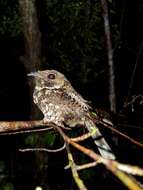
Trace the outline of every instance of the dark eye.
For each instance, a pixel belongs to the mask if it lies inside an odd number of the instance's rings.
[[[46,77],[49,79],[55,79],[55,74],[50,74]]]

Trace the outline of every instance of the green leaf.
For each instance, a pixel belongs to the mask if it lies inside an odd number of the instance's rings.
[[[54,143],[56,138],[56,134],[53,132],[49,132],[45,134],[42,136],[42,138],[43,142],[49,146],[53,146]]]

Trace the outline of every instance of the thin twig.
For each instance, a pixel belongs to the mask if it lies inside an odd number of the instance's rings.
[[[20,152],[34,152],[35,151],[42,152],[40,151],[45,152],[49,152],[54,153],[59,152],[65,149],[65,142],[64,145],[62,147],[55,149],[51,150],[53,149],[41,148],[29,148],[23,149],[19,149]]]
[[[67,142],[66,147],[68,155],[69,165],[71,167],[72,175],[75,181],[75,182],[80,190],[87,190],[87,189],[83,182],[80,178],[77,171],[76,165],[73,158],[72,154],[69,147],[68,143]]]
[[[103,124],[101,125],[104,126],[108,128],[114,132],[128,140],[133,143],[143,148],[143,144],[140,143],[127,135],[114,128],[112,122],[111,125],[108,121],[108,123],[102,120],[99,120],[99,118],[97,118],[92,114],[93,117],[89,119],[92,119],[95,123],[99,124]]]
[[[125,101],[124,105],[126,105],[131,94],[132,89],[135,78],[135,75],[137,71],[137,69],[139,65],[139,62],[141,65],[142,61],[140,61],[142,53],[143,47],[143,39],[140,44],[138,53],[134,67],[131,77],[129,85],[128,93]]]
[[[93,162],[85,164],[78,166],[80,165],[77,165],[77,169],[78,171],[81,170],[86,169],[97,166],[100,162],[96,161],[94,162]]]
[[[86,169],[97,166],[97,165],[101,163],[97,161],[96,161],[94,162],[93,162],[81,165],[76,165],[76,167],[77,171],[81,170]],[[70,167],[70,165],[68,165],[63,168],[65,169],[69,169]]]
[[[120,163],[116,161],[112,160],[109,160],[104,158],[97,154],[93,151],[76,143],[76,142],[71,141],[71,139],[67,136],[66,135],[61,129],[56,126],[55,127],[59,132],[62,136],[66,142],[70,144],[85,154],[91,158],[96,161],[98,161],[105,165],[107,169],[108,169],[118,178],[131,190],[142,190],[142,188],[138,182],[133,180],[131,176],[127,175],[127,174],[120,170]],[[135,172],[138,176],[139,175],[141,174],[140,170],[141,171],[143,172],[143,168],[142,170],[141,168],[127,165],[124,166],[126,166],[130,168],[131,169],[124,170],[128,173],[129,170],[130,172],[130,173],[134,174],[134,169],[135,167]]]
[[[93,151],[71,140],[63,131],[63,129],[56,125],[52,123],[48,123],[46,124],[42,122],[44,121],[38,121],[34,122],[11,122],[6,122],[9,131],[10,128],[9,127],[12,123],[13,128],[11,129],[15,130],[22,129],[29,129],[28,126],[35,128],[40,126],[39,125],[44,126],[46,126],[47,125],[58,131],[65,141],[67,150],[68,150],[68,144],[72,145],[73,146],[91,158],[95,161],[95,162],[104,164],[108,170],[109,170],[123,182],[128,188],[132,190],[137,189],[135,190],[140,190],[142,189],[139,184],[135,181],[133,181],[131,177],[126,174],[126,173],[134,175],[139,175],[143,176],[143,169],[140,168],[136,166],[134,166],[123,164],[113,160],[109,160],[104,158],[97,154]],[[76,166],[72,157],[72,155],[69,150],[68,154],[69,160],[71,160],[73,165],[71,167],[74,179],[75,179],[77,184],[80,189],[81,190],[87,190],[82,181],[79,177],[78,175]],[[32,149],[35,151],[47,151],[47,149],[39,148],[41,149]],[[107,124],[104,122],[105,127],[106,125],[110,128],[112,127],[108,124]],[[34,124],[38,124],[38,125],[38,126],[34,126]],[[20,124],[22,124],[22,127],[20,127]],[[24,124],[27,124],[25,128]],[[101,122],[102,125],[104,123],[102,122]],[[101,123],[99,122],[98,120],[98,123]],[[4,124],[4,122],[1,123]],[[124,135],[122,134],[121,134],[122,136]]]
[[[40,128],[39,126],[39,129],[34,129],[32,128],[28,130],[29,129],[23,130],[17,131],[19,130],[15,131],[3,132],[1,133],[0,131],[0,136],[5,135],[12,135],[19,134],[23,134],[27,133],[25,134],[30,133],[34,133],[39,132],[48,131],[53,129],[53,127],[46,126],[45,128]]]
[[[127,128],[131,128],[143,131],[143,127],[138,125],[134,125],[121,123],[116,124],[118,125],[116,126],[124,128],[123,127],[125,128],[123,129]]]
[[[80,136],[73,138],[70,139],[75,142],[83,141],[89,138],[90,136],[91,138],[91,133],[88,133],[84,134]]]
[[[133,104],[133,102],[134,104],[136,100],[140,98],[143,99],[143,97],[140,93],[139,95],[136,95],[132,96],[132,97],[131,101],[128,101],[129,97],[128,95],[126,102],[125,100],[125,102],[123,107],[125,108]]]
[[[143,144],[140,143],[127,135],[112,127],[114,126],[107,124],[106,123],[101,121],[100,123],[106,127],[110,129],[114,132],[128,140],[138,146],[142,147],[143,149]]]

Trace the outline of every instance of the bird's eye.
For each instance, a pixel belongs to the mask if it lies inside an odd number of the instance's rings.
[[[55,74],[50,74],[46,77],[49,79],[55,79]]]

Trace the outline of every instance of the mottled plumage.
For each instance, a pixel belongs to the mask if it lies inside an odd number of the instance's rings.
[[[112,152],[109,146],[105,140],[102,136],[100,132],[96,127],[92,120],[88,118],[90,118],[90,106],[89,106],[87,101],[82,98],[75,90],[65,76],[59,72],[54,70],[47,70],[43,71],[40,71],[28,74],[30,75],[28,76],[34,76],[36,84],[35,85],[35,89],[33,94],[34,102],[39,108],[42,112],[44,116],[44,121],[51,122],[52,122],[61,127],[67,126],[72,127],[77,126],[75,125],[80,124],[86,127],[91,133],[96,129],[96,133],[92,136],[94,140],[94,141],[103,157],[109,159],[115,159],[115,157]]]

